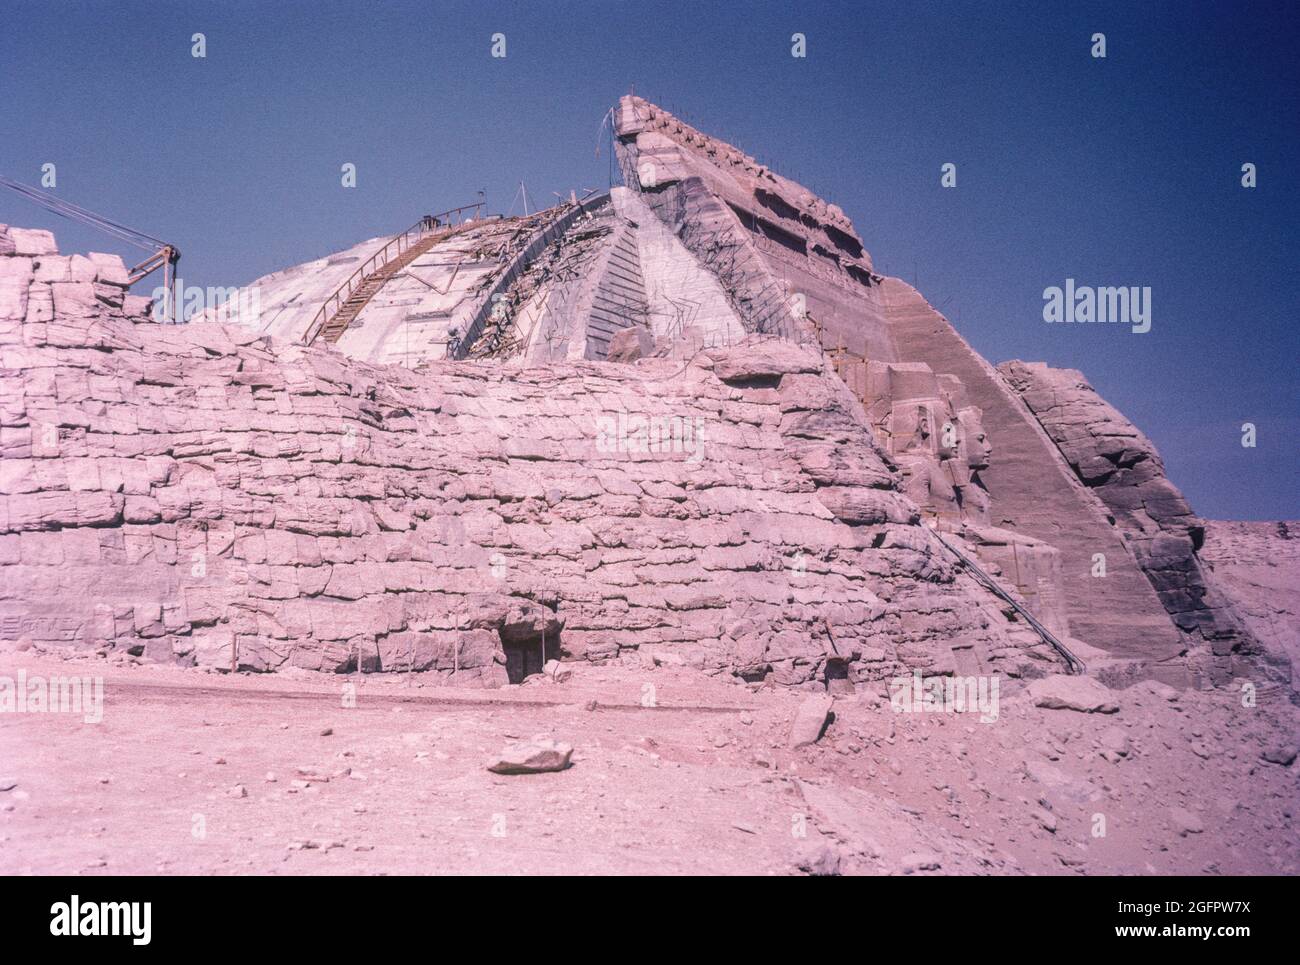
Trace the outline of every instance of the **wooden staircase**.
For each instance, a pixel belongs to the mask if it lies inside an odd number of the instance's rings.
[[[374,296],[388,281],[441,241],[475,223],[474,219],[461,220],[461,215],[467,211],[480,212],[482,203],[462,207],[423,218],[408,230],[395,236],[350,276],[322,305],[302,339],[308,346],[321,338],[330,343],[336,343]]]
[[[362,279],[360,285],[351,292],[333,315],[325,322],[318,337],[335,344],[377,292],[381,289],[388,280],[411,264],[414,260],[428,251],[437,243],[451,234],[451,230],[428,234],[398,255]]]

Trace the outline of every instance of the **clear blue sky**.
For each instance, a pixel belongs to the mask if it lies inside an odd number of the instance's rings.
[[[493,210],[507,209],[521,178],[535,198],[609,183],[608,153],[594,154],[602,114],[630,86],[711,133],[723,136],[845,208],[881,269],[913,281],[992,362],[1017,357],[1082,369],[1098,390],[1152,437],[1197,512],[1211,518],[1297,518],[1297,348],[1300,104],[1299,13],[1295,3],[982,3],[468,2],[179,2],[6,0],[0,37],[0,172],[34,185],[45,162],[57,163],[58,195],[179,245],[186,284],[228,286],[407,226],[423,213],[471,201],[482,188]],[[1151,286],[1153,330],[1138,336],[1119,326],[1056,326],[1042,322],[1043,289],[1071,277],[1089,284]],[[7,194],[0,195],[0,222],[55,228],[63,250],[124,250]],[[958,188],[939,187],[940,164],[958,164]],[[807,59],[790,57],[790,35],[807,34]],[[342,163],[357,164],[359,187],[340,187]],[[1240,166],[1258,165],[1259,187],[1240,187]],[[1258,448],[1240,446],[1240,425],[1258,425]],[[494,32],[508,36],[505,60],[488,56]],[[1089,38],[1106,33],[1108,58],[1092,59]],[[190,57],[194,32],[207,35],[207,59]]]

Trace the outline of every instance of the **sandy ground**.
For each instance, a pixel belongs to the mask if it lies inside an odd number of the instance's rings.
[[[499,691],[455,689],[392,676],[229,676],[168,667],[10,651],[0,655],[0,675],[102,675],[105,699],[102,723],[67,713],[0,713],[0,872],[7,874],[239,874],[614,873],[623,874],[978,873],[1295,874],[1300,861],[1295,821],[1300,763],[1270,764],[1260,753],[1296,745],[1297,713],[1280,689],[1260,693],[1257,707],[1245,708],[1234,691],[1171,694],[1146,683],[1116,693],[1118,714],[1039,709],[1014,681],[1003,681],[997,722],[981,723],[976,714],[896,713],[883,692],[837,696],[833,719],[817,745],[790,748],[790,723],[807,694],[724,683],[683,667],[581,667],[564,683],[540,677]],[[500,776],[484,766],[505,743],[542,734],[574,745],[573,766],[558,773]],[[343,707],[351,684],[356,706]]]

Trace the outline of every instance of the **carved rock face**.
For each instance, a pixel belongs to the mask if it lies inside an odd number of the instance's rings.
[[[966,394],[960,380],[950,375],[935,375],[927,366],[915,363],[870,363],[866,382],[867,397],[863,399],[869,413],[873,413],[881,442],[906,476],[905,489],[917,504],[943,518],[987,523],[988,499],[976,475],[989,466],[992,452],[980,408],[966,404]]]
[[[944,427],[953,421],[943,402],[937,399],[911,400],[893,403],[888,425],[890,452],[896,455],[911,453],[927,453],[938,458],[948,458],[952,453],[944,454]]]
[[[976,472],[988,468],[993,451],[993,447],[989,441],[983,425],[982,412],[978,407],[968,406],[959,410],[958,421],[961,449],[969,469]]]

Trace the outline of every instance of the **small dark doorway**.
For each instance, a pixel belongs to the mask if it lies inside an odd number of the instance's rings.
[[[851,694],[855,692],[855,688],[849,676],[848,662],[842,658],[827,658],[824,669],[824,680],[827,692],[834,694]]]
[[[506,661],[506,669],[509,683],[516,684],[522,682],[527,676],[542,672],[544,663],[541,634],[534,637],[503,639],[502,643]]]
[[[561,659],[563,652],[561,636],[564,621],[549,607],[530,600],[515,602],[497,629],[505,661],[508,683],[519,684],[529,676],[543,672],[546,661]]]

